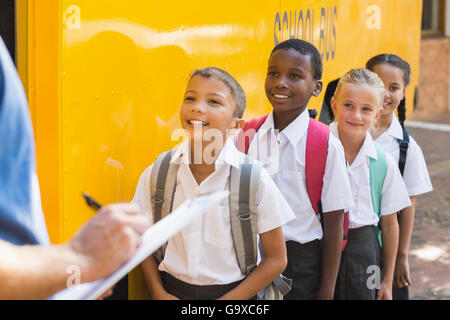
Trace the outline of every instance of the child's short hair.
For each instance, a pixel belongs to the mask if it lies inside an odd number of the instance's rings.
[[[282,49],[288,49],[292,48],[302,55],[306,56],[310,56],[311,65],[314,71],[313,76],[315,80],[321,80],[323,71],[323,67],[321,55],[315,46],[308,42],[303,40],[297,39],[290,39],[282,42],[275,46],[270,55],[270,56],[276,51]]]
[[[380,102],[378,107],[382,107],[385,93],[385,89],[383,81],[379,78],[377,74],[373,72],[363,68],[359,68],[357,69],[352,69],[339,79],[333,98],[337,97],[342,87],[345,83],[358,84],[366,84],[375,88],[379,90],[380,98]]]
[[[205,78],[214,78],[220,81],[226,85],[230,90],[234,101],[236,105],[233,115],[233,117],[242,118],[246,107],[246,96],[244,91],[237,81],[233,78],[230,74],[223,70],[215,67],[205,67],[207,68],[196,69],[191,73],[190,78],[191,79],[195,76],[201,76]]]

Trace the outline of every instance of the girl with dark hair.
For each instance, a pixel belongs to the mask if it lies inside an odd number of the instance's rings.
[[[432,187],[424,158],[421,150],[417,143],[409,134],[404,127],[404,123],[406,115],[405,96],[405,90],[410,80],[410,65],[395,54],[381,54],[371,58],[366,64],[366,68],[376,73],[384,83],[386,92],[383,107],[383,112],[377,125],[372,134],[375,141],[381,145],[385,151],[392,155],[397,161],[410,197],[412,206],[399,211],[398,217],[399,225],[399,243],[395,268],[393,286],[393,300],[409,300],[408,286],[412,284],[408,260],[408,252],[414,221],[416,196],[431,191]],[[398,119],[393,112],[397,108]]]

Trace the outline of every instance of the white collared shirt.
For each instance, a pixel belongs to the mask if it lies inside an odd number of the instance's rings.
[[[163,260],[159,266],[159,271],[165,271],[180,280],[191,284],[202,285],[226,284],[243,279],[237,260],[231,231],[229,205],[229,199],[225,199],[218,207],[209,210],[169,240]],[[173,209],[177,208],[184,200],[213,191],[229,190],[230,166],[239,167],[244,155],[237,150],[233,142],[228,138],[215,163],[215,171],[198,185],[189,167],[189,141],[184,142],[177,150],[172,158],[172,162],[181,157],[181,161],[177,176],[177,184],[174,198]],[[257,198],[257,228],[258,234],[273,230],[295,217],[288,204],[266,171],[262,169]],[[150,195],[150,178],[153,164],[145,170],[141,176],[132,202],[138,205],[151,214],[152,210]]]
[[[415,196],[429,192],[433,190],[426,164],[421,148],[410,134],[410,140],[406,156],[406,159],[403,176],[404,181],[410,196]],[[392,120],[388,129],[379,136],[375,141],[382,146],[384,150],[392,156],[398,164],[399,158],[399,144],[396,139],[403,140],[403,131],[400,123],[394,113],[393,114]]]
[[[363,144],[352,164],[348,166],[348,173],[350,181],[355,205],[349,212],[349,228],[351,229],[369,225],[377,225],[379,219],[373,208],[371,195],[370,182],[370,158],[377,159],[377,152],[371,134],[367,133]],[[410,199],[396,162],[388,153],[386,153],[387,167],[386,175],[382,189],[381,200],[381,215],[387,215],[395,213],[411,205]],[[339,139],[337,122],[333,122],[330,126],[331,133]]]
[[[309,125],[309,115],[306,109],[281,132],[277,134],[274,128],[273,112],[270,113],[253,138],[248,151],[248,155],[261,161],[290,205],[295,215],[295,219],[283,226],[283,231],[286,241],[291,240],[301,243],[306,243],[323,237],[322,229],[319,218],[314,211],[307,192],[305,176],[305,156],[307,132]],[[345,158],[343,148],[339,140],[330,134],[328,145],[328,151],[323,183],[321,201],[323,213],[353,207],[353,201],[349,179],[347,174]]]

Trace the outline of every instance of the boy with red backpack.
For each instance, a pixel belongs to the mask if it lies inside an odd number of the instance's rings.
[[[238,149],[261,161],[292,208],[296,218],[283,226],[283,231],[286,242],[288,261],[287,267],[283,274],[287,277],[293,279],[292,289],[283,299],[333,299],[334,291],[340,260],[344,235],[344,224],[348,223],[343,210],[353,207],[353,200],[342,146],[338,139],[329,134],[328,127],[309,117],[307,107],[311,96],[318,96],[322,88],[322,61],[318,50],[308,42],[296,39],[290,39],[279,44],[274,48],[269,58],[265,87],[267,97],[274,110],[268,115],[248,121],[237,141]]]

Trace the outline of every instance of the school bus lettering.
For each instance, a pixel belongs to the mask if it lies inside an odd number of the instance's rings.
[[[379,6],[375,5],[371,5],[366,9],[366,13],[369,15],[366,21],[366,25],[368,29],[381,29],[381,10]]]
[[[279,27],[278,29],[278,33],[281,29],[280,20],[279,12],[276,12],[275,16],[274,25],[274,32],[273,30],[274,38],[274,43],[276,44],[280,43],[279,42],[277,35],[277,23]]]
[[[303,39],[312,43],[314,39],[313,38],[314,18],[314,10],[311,11],[309,8],[306,12],[305,22],[304,26]],[[309,37],[306,36],[310,35],[309,36]],[[312,15],[311,13],[312,11]]]
[[[71,30],[76,29],[81,29],[81,10],[79,6],[75,5],[70,5],[64,13],[63,21],[67,29]]]
[[[284,12],[282,24],[282,36],[283,38],[287,38],[286,33],[285,35],[285,30],[286,32],[290,26],[290,22],[288,27],[288,22],[289,22],[287,18],[287,12]],[[286,25],[286,29],[285,27]]]
[[[337,19],[337,7],[335,6],[334,8],[330,7],[325,8],[321,7],[320,28],[320,39],[318,48],[323,60],[324,59],[329,60],[329,58],[334,59],[336,47],[336,31],[335,22]]]
[[[336,49],[336,43],[337,31],[336,27],[337,15],[337,6],[333,7],[321,7],[319,11],[312,8],[302,9],[295,11],[276,12],[274,22],[274,43],[276,45],[285,40],[295,38],[307,41],[318,47],[323,60],[334,60]],[[316,21],[319,21],[319,38],[315,38]],[[320,12],[320,18],[316,20],[315,16],[316,12]]]
[[[305,40],[311,42],[313,41],[314,9],[309,9],[305,10],[301,9],[298,11],[290,12],[284,11],[282,20],[280,13],[276,12],[275,16],[274,27],[274,41],[275,45],[285,40],[290,39],[296,38]]]

